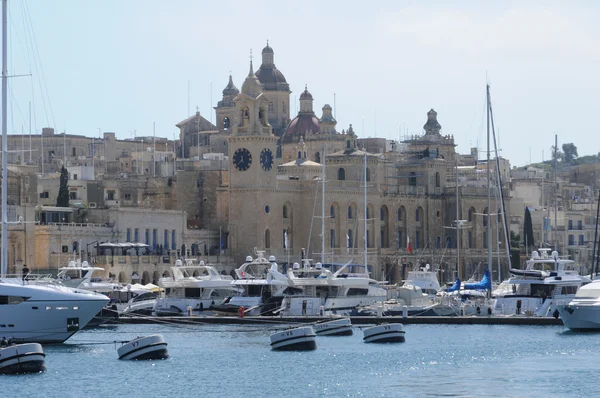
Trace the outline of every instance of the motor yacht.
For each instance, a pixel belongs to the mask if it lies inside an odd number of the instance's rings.
[[[256,258],[247,255],[245,263],[235,270],[236,279],[230,284],[237,289],[237,293],[221,304],[212,306],[216,311],[227,313],[238,313],[242,306],[246,315],[273,315],[275,311],[279,310],[284,297],[302,294],[302,289],[292,286],[287,276],[280,272],[274,256],[266,258],[264,251],[256,251]]]
[[[377,302],[386,300],[387,292],[376,280],[372,279],[365,273],[348,273],[348,263],[334,273],[327,269],[319,262],[312,266],[309,260],[302,260],[302,266],[298,263],[294,263],[291,269],[288,269],[287,276],[291,285],[300,290],[295,294],[284,297],[280,311],[282,316],[300,316],[323,315],[327,313],[342,315],[348,315],[358,307],[367,306]]]
[[[89,323],[94,317],[110,300],[104,295],[79,289],[74,289],[50,282],[46,283],[30,283],[19,278],[3,277],[0,281],[0,322],[0,335],[12,338],[14,342],[62,343]]]
[[[157,298],[154,308],[155,315],[179,315],[187,313],[191,310],[201,312],[207,310],[213,305],[218,305],[237,291],[236,287],[232,285],[233,277],[220,274],[214,266],[206,265],[203,260],[198,263],[196,259],[185,259],[185,261],[177,260],[175,264],[171,269],[173,276],[160,278],[158,284],[164,291],[164,297]]]
[[[525,269],[510,269],[511,277],[507,280],[502,282],[492,293],[493,315],[557,316],[557,307],[566,305],[574,298],[578,289],[592,280],[588,277],[580,275],[575,269],[575,261],[560,258],[556,251],[550,252],[549,248],[542,248],[537,251],[533,251],[531,258],[527,260]]]
[[[564,326],[574,331],[595,331],[600,330],[600,279],[596,279],[590,283],[580,287],[572,300],[567,305],[558,305],[557,309]]]
[[[100,267],[90,266],[87,261],[81,261],[81,259],[70,260],[67,267],[61,267],[56,277],[56,280],[60,281],[64,286],[102,293],[107,295],[114,290],[121,288],[121,285],[117,283],[113,283],[112,280],[107,280],[96,277],[94,277],[94,273],[100,273],[105,271],[105,269]]]

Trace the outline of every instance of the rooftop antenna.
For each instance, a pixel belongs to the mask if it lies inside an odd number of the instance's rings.
[[[212,81],[210,81],[210,100],[209,107],[210,121],[212,125],[213,118],[212,120],[213,113],[211,108],[213,103],[212,96],[212,90],[213,92],[212,85]]]
[[[189,118],[190,112],[190,80],[188,80],[187,85],[187,93],[188,101],[187,114]]]
[[[155,128],[155,122],[153,122],[153,157],[152,155],[153,161],[153,176],[156,177],[156,153]]]

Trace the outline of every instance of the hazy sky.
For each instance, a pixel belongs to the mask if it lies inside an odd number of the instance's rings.
[[[598,120],[600,81],[600,3],[589,1],[420,1],[297,1],[99,0],[9,0],[9,74],[25,74],[31,71],[34,76],[11,79],[9,133],[28,131],[28,101],[34,102],[34,132],[49,124],[61,132],[97,136],[99,130],[116,132],[120,138],[152,134],[152,125],[156,122],[156,135],[171,138],[178,132],[175,125],[198,107],[203,116],[214,122],[214,107],[231,72],[238,89],[248,73],[250,49],[254,53],[255,70],[260,64],[260,52],[268,40],[275,53],[275,62],[291,86],[292,111],[306,83],[315,100],[315,111],[320,118],[323,104],[335,105],[339,131],[351,124],[360,137],[374,136],[398,139],[406,134],[421,133],[427,111],[436,109],[443,134],[453,134],[461,153],[468,153],[471,146],[485,150],[485,77],[490,81],[495,122],[500,134],[500,153],[516,166],[549,158],[556,132],[560,143],[574,142],[581,156],[600,152]],[[24,14],[29,17],[37,46],[27,45],[31,30],[24,28]],[[31,54],[37,50],[43,69],[38,68]]]

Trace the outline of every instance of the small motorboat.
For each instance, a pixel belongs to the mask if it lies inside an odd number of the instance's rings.
[[[384,324],[371,327],[367,328],[363,330],[364,335],[363,340],[364,342],[373,343],[401,342],[405,342],[405,332],[403,329],[403,325],[399,323],[392,323],[390,324]]]
[[[349,336],[353,334],[352,324],[350,318],[343,318],[339,319],[331,320],[317,323],[313,326],[318,336]]]
[[[166,359],[169,357],[167,349],[167,344],[161,334],[154,335],[143,337],[137,337],[136,339],[126,342],[116,350],[120,359],[133,360],[151,360]]]
[[[4,348],[0,348],[0,374],[38,373],[46,370],[45,361],[45,354],[42,347],[39,343],[25,343],[23,344],[11,345]]]
[[[271,343],[271,347],[273,350],[288,351],[307,351],[316,349],[316,334],[314,328],[311,326],[304,326],[275,333],[270,336]]]

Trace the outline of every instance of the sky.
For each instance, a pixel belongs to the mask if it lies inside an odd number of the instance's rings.
[[[574,142],[580,156],[600,153],[600,132],[594,116],[598,114],[600,85],[600,3],[591,1],[384,1],[287,1],[107,0],[9,0],[9,75],[29,75],[10,79],[8,126],[10,134],[29,133],[28,106],[32,104],[32,132],[51,125],[56,131],[97,137],[101,132],[115,132],[120,139],[153,135],[172,139],[179,133],[176,124],[198,110],[207,119],[215,122],[214,110],[231,73],[238,89],[248,73],[251,51],[256,71],[260,63],[260,52],[268,40],[275,53],[275,63],[290,85],[293,116],[299,108],[298,99],[306,84],[313,96],[315,113],[320,117],[324,103],[333,106],[339,132],[352,124],[359,137],[383,137],[396,140],[422,133],[429,109],[436,109],[443,134],[453,135],[460,153],[468,153],[473,146],[486,151],[485,82],[489,82],[500,153],[516,167],[550,158],[555,133],[559,144]]]

